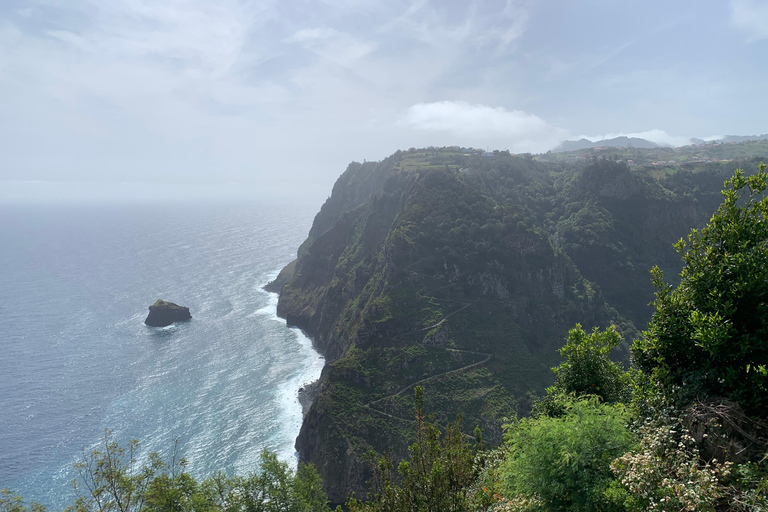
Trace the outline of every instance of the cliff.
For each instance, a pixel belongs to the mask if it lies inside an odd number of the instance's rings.
[[[468,432],[479,424],[491,444],[500,441],[502,418],[529,412],[531,396],[540,395],[551,382],[550,368],[559,362],[558,351],[567,332],[577,321],[586,328],[616,324],[628,339],[649,320],[653,291],[647,271],[655,262],[673,273],[679,263],[671,244],[708,218],[716,203],[707,183],[722,183],[720,167],[698,169],[694,181],[683,171],[673,176],[631,171],[621,162],[595,161],[579,165],[538,162],[529,157],[501,156],[491,159],[444,150],[401,151],[379,163],[351,164],[318,214],[289,277],[283,282],[277,313],[309,334],[327,359],[316,397],[306,415],[296,446],[303,460],[316,464],[331,502],[343,502],[351,491],[365,497],[370,471],[364,455],[371,450],[399,459],[410,441],[413,386],[425,386],[428,410],[444,423],[461,413]]]

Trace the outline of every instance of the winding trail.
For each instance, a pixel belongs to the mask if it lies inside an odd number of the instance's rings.
[[[443,349],[447,351],[468,353],[487,356],[483,360],[458,368],[450,370],[424,378],[414,383],[409,384],[401,388],[394,393],[367,403],[366,407],[386,399],[398,396],[407,390],[428,381],[439,377],[464,371],[485,364],[492,356],[492,354],[471,351],[452,349]]]
[[[471,306],[472,303],[460,303],[464,305],[463,306],[443,316],[443,318],[434,324],[423,328],[415,329],[410,332],[420,332],[429,330],[437,327],[441,325],[450,317],[454,315]],[[391,340],[397,340],[411,333],[402,333],[392,337]],[[478,353],[479,352],[463,351],[462,352]],[[451,350],[450,348],[445,350]]]
[[[398,396],[408,390],[433,379],[460,372],[484,365],[489,361],[493,354],[465,350],[451,349],[446,349],[446,351],[467,353],[486,356],[482,360],[457,368],[433,375],[402,387],[394,393],[364,404],[364,407],[370,410],[399,421],[413,422],[413,419],[398,417],[374,407],[375,404],[384,400]]]
[[[472,303],[464,303],[466,304],[462,307],[446,315],[439,321],[433,325],[422,328],[420,331],[424,331],[432,329],[437,327],[441,325],[451,316],[458,313],[463,310],[469,307]],[[465,352],[471,352],[469,351],[462,351]]]
[[[462,353],[485,356],[482,360],[471,363],[467,365],[430,376],[402,387],[393,393],[377,399],[365,403],[363,407],[395,420],[409,422],[413,422],[413,419],[404,418],[393,415],[375,407],[374,405],[384,400],[398,396],[406,391],[431,380],[448,375],[455,374],[484,365],[490,360],[493,354],[468,350],[464,350],[440,347],[431,347],[455,353]],[[470,307],[472,303],[465,303],[459,308],[446,315],[440,320],[434,324],[417,330],[416,332],[426,331],[436,328],[445,323],[448,318]],[[395,340],[399,337],[395,335]]]

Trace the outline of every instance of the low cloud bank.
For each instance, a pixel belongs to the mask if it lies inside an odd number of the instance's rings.
[[[537,116],[518,110],[511,110],[479,104],[472,104],[462,101],[442,101],[429,103],[420,103],[409,107],[398,125],[425,132],[433,132],[444,141],[446,134],[459,145],[474,145],[480,147],[506,148],[516,153],[523,152],[542,152],[552,148],[565,138],[566,131],[548,123]]]
[[[550,124],[538,116],[519,110],[508,110],[504,108],[458,101],[441,101],[428,103],[420,103],[410,106],[397,124],[424,133],[434,135],[435,145],[472,145],[476,147],[488,147],[496,149],[509,149],[515,153],[527,152],[540,153],[552,149],[565,140],[587,139],[593,142],[620,137],[641,138],[663,146],[677,147],[694,143],[690,137],[673,135],[659,129],[630,133],[609,133],[601,135],[591,135],[573,136],[566,130]]]

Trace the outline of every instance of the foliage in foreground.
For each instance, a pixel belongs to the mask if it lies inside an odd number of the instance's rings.
[[[638,367],[667,389],[677,385],[686,391],[688,397],[720,397],[736,402],[751,415],[768,419],[768,285],[768,198],[765,193],[768,176],[762,163],[755,175],[745,176],[739,168],[725,185],[723,202],[706,227],[691,232],[686,243],[682,238],[676,246],[684,262],[680,285],[674,289],[663,282],[663,277],[658,268],[654,269],[654,283],[657,289],[654,305],[656,311],[646,331],[634,347],[634,356]]]
[[[541,500],[547,510],[622,510],[615,502],[614,476],[610,467],[611,462],[633,448],[636,442],[634,434],[628,429],[629,414],[622,404],[611,405],[603,403],[594,396],[574,400],[566,404],[564,414],[558,417],[541,416],[536,418],[527,418],[509,427],[506,441],[509,445],[509,454],[500,469],[501,488],[505,495]]]
[[[548,388],[546,396],[533,406],[533,416],[545,415],[554,417],[565,413],[568,405],[577,397],[593,396],[608,404],[628,403],[632,393],[630,373],[623,370],[621,365],[611,360],[610,355],[621,343],[621,336],[613,325],[601,332],[597,327],[590,333],[585,332],[579,323],[569,331],[565,344],[560,352],[564,359],[558,367],[552,368],[555,378],[555,384]]]
[[[625,404],[631,397],[631,375],[610,359],[611,352],[622,340],[613,326],[602,332],[596,328],[588,335],[578,324],[569,334],[561,353],[565,360],[557,367],[552,369],[556,376],[555,384],[547,390],[547,396],[534,405],[533,416],[506,426],[505,459],[487,470],[497,482],[498,495],[503,497],[497,503],[497,510],[524,511],[621,511],[628,497],[611,468],[611,462],[637,446],[637,435],[629,428],[631,413]]]
[[[477,476],[474,465],[475,451],[483,446],[481,431],[477,428],[474,446],[461,430],[461,418],[448,425],[442,438],[439,426],[424,416],[424,396],[423,388],[416,386],[415,391],[416,414],[415,430],[417,441],[409,447],[409,460],[400,462],[395,476],[392,462],[385,457],[379,460],[374,498],[364,503],[351,498],[347,504],[351,512],[407,511],[422,512],[456,512],[468,510],[472,501],[471,486]]]
[[[229,476],[219,473],[200,482],[186,471],[187,462],[173,455],[170,462],[164,462],[157,453],[148,454],[148,462],[141,465],[138,461],[139,442],[133,440],[123,447],[115,441],[109,431],[105,431],[101,448],[84,454],[82,461],[75,465],[80,477],[72,482],[79,498],[64,512],[323,512],[330,511],[318,472],[310,465],[300,465],[295,473],[285,462],[278,461],[276,454],[263,450],[259,469],[246,476]],[[25,504],[22,498],[7,488],[0,492],[0,512],[45,512],[45,508],[36,503]]]
[[[565,346],[559,351],[565,360],[557,367],[552,369],[556,378],[555,387],[566,393],[578,396],[593,395],[608,403],[628,402],[629,374],[623,370],[620,364],[610,360],[610,353],[621,344],[621,337],[614,325],[601,332],[596,326],[589,335],[577,324],[567,335]]]
[[[636,391],[637,416],[646,420],[640,430],[642,447],[617,459],[612,467],[634,499],[626,503],[628,510],[689,511],[711,511],[718,510],[751,511],[768,510],[768,424],[768,315],[768,197],[765,193],[768,176],[762,163],[756,174],[746,177],[739,168],[725,184],[723,202],[704,229],[692,231],[687,240],[675,245],[684,262],[680,285],[676,289],[664,283],[657,267],[652,273],[657,290],[654,315],[647,329],[633,347],[633,359],[641,372]]]

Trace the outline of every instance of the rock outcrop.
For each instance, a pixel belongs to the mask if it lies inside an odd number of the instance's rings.
[[[177,305],[177,304],[158,299],[153,305],[149,306],[149,314],[144,322],[146,325],[154,327],[164,327],[180,321],[186,321],[192,319],[189,308]]]
[[[271,293],[277,293],[279,294],[283,286],[289,282],[293,276],[295,269],[296,260],[295,259],[283,268],[275,279],[263,286],[263,289]]]

